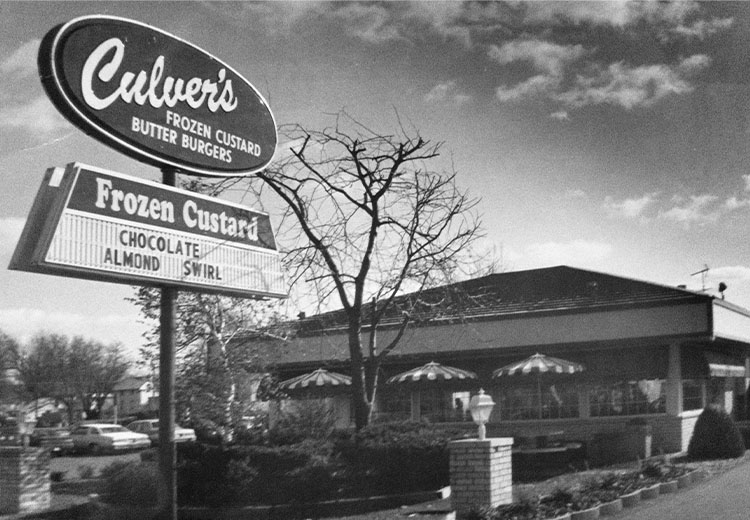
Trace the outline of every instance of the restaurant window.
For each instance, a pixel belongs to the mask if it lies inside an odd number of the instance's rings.
[[[451,394],[451,398],[453,405],[452,416],[451,420],[456,422],[467,421],[471,419],[469,409],[470,400],[471,396],[469,391],[462,392],[454,392]]]
[[[640,380],[597,385],[591,387],[589,391],[590,417],[617,416],[665,413],[666,409],[664,387],[664,380]]]
[[[381,395],[381,407],[377,416],[378,419],[388,421],[402,421],[411,419],[411,397],[410,392],[399,389],[400,390],[384,392]]]
[[[425,418],[432,422],[443,422],[450,421],[453,416],[453,403],[451,399],[452,394],[441,389],[437,388],[420,390],[420,418]]]
[[[703,394],[703,385],[701,380],[694,379],[696,380],[683,380],[683,411],[704,409]]]
[[[546,384],[538,386],[526,386],[496,389],[493,393],[493,398],[496,403],[496,410],[493,414],[499,414],[499,420],[522,420],[572,418],[579,416],[578,395],[576,386],[568,384]]]

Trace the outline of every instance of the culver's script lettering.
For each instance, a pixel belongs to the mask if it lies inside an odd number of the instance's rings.
[[[165,56],[159,55],[155,60],[150,71],[122,71],[121,67],[126,53],[126,44],[115,36],[98,45],[85,60],[81,76],[81,91],[84,100],[89,107],[97,111],[105,110],[117,102],[141,106],[148,105],[155,109],[164,107],[173,108],[183,103],[186,109],[199,109],[205,106],[213,114],[219,110],[229,114],[238,107],[239,101],[233,90],[232,80],[228,78],[225,67],[218,70],[216,80],[197,77],[186,79],[165,74]],[[163,122],[156,122],[132,115],[129,131],[230,164],[233,160],[232,154],[238,151],[259,158],[263,150],[260,145],[237,135],[172,110],[166,110]],[[94,86],[94,77],[111,88],[105,92],[97,92]]]
[[[126,103],[134,102],[142,106],[147,102],[154,108],[159,108],[164,104],[172,108],[179,102],[184,102],[194,109],[200,108],[206,101],[208,110],[215,112],[220,109],[230,113],[238,106],[238,101],[233,92],[231,79],[227,80],[225,68],[219,69],[217,82],[196,77],[186,80],[169,76],[165,77],[161,95],[157,92],[164,70],[164,56],[160,55],[155,61],[150,74],[142,70],[136,74],[130,71],[124,72],[121,77],[117,88],[108,96],[101,98],[93,91],[92,82],[95,73],[105,83],[112,81],[122,62],[125,54],[125,44],[118,38],[110,38],[99,45],[87,58],[83,68],[81,82],[83,97],[90,107],[96,110],[101,110],[108,107],[119,98]],[[102,65],[102,61],[110,50],[115,50],[112,60]],[[223,83],[222,90],[219,94],[219,85]]]

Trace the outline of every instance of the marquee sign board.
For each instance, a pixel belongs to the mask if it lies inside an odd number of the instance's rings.
[[[268,215],[225,201],[73,162],[65,168],[50,168],[46,173],[9,266],[12,269],[139,285],[170,286],[182,289],[247,297],[286,297],[284,277]]]
[[[39,73],[46,92],[56,106],[71,122],[96,139],[134,158],[159,167],[169,166],[191,174],[225,177],[248,175],[261,170],[272,160],[278,139],[275,120],[265,99],[245,78],[228,65],[196,46],[159,29],[134,21],[117,17],[97,15],[78,18],[52,29],[43,39],[38,56]]]

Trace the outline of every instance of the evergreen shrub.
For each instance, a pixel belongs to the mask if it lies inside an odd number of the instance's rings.
[[[257,504],[307,503],[341,498],[403,493],[434,490],[449,484],[449,441],[462,436],[463,430],[445,430],[421,422],[369,426],[358,433],[342,432],[320,435],[329,439],[310,439],[293,444],[271,445],[240,445],[216,446],[197,443],[178,445],[178,500],[180,504],[210,506]],[[279,435],[276,440],[291,441],[291,435]]]
[[[105,479],[104,489],[105,493],[105,500],[109,503],[121,505],[146,506],[155,506],[158,500],[157,491],[158,470],[155,463],[134,463],[115,465],[114,464],[102,471],[102,475]]]
[[[363,493],[372,495],[414,492],[438,489],[449,484],[449,442],[464,435],[462,430],[451,430],[417,422],[405,422],[392,424],[372,425],[352,435],[340,438],[335,443],[335,451],[345,464],[350,476],[349,482]]]
[[[327,405],[324,401],[315,399],[308,399],[290,406],[289,410],[282,412],[273,427],[268,432],[268,442],[273,445],[293,445],[312,439],[324,440],[329,438],[333,435],[335,427],[335,415],[333,409]]]
[[[745,451],[745,445],[741,434],[731,417],[721,408],[711,406],[704,409],[697,421],[689,443],[688,452],[689,457],[697,460],[712,459],[735,458],[742,456]]]
[[[330,455],[330,446],[323,443],[307,441],[296,445],[284,446],[214,446],[197,444],[181,446],[178,452],[178,501],[183,504],[217,506],[231,504],[278,504],[293,501],[304,502],[324,500],[335,497],[337,489],[337,467]]]

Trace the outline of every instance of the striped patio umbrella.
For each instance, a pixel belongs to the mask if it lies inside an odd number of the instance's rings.
[[[435,362],[431,362],[423,366],[395,375],[387,380],[387,384],[430,381],[441,380],[460,380],[477,379],[476,374],[470,371],[443,365]]]
[[[540,420],[542,417],[542,404],[541,381],[541,375],[549,373],[554,374],[572,374],[583,371],[585,367],[581,364],[537,353],[521,361],[507,365],[498,369],[493,372],[493,378],[497,378],[502,376],[535,374],[536,378],[539,403],[538,411]]]
[[[319,368],[312,372],[304,374],[281,382],[279,385],[282,389],[289,390],[294,390],[318,388],[351,386],[351,377],[334,372],[330,372],[322,368]]]
[[[537,353],[528,358],[518,362],[510,364],[498,369],[493,372],[493,377],[498,377],[508,375],[555,373],[562,374],[571,374],[583,371],[584,367],[581,364]]]

